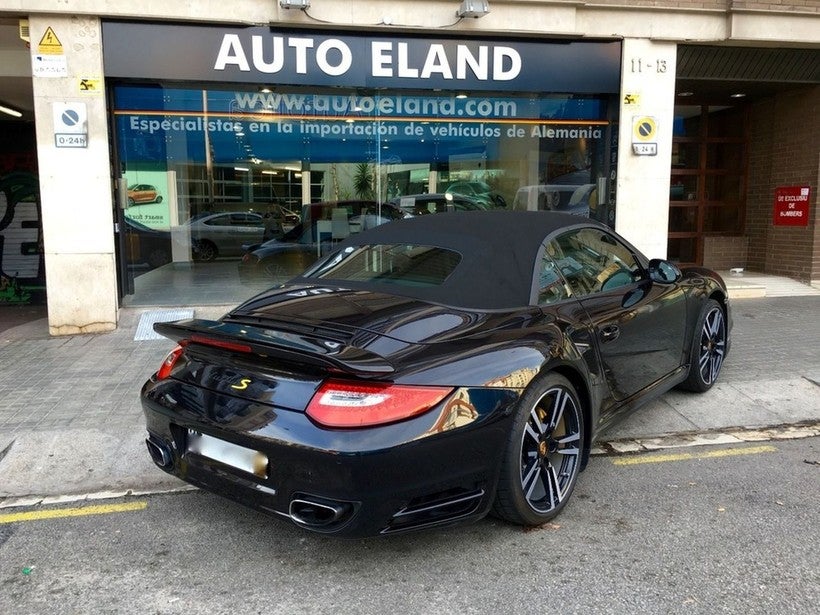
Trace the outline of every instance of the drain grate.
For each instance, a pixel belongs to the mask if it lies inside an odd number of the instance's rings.
[[[160,335],[153,330],[153,324],[157,322],[169,322],[194,317],[194,309],[174,309],[172,310],[155,310],[144,312],[141,316],[133,341],[154,340],[165,339]]]

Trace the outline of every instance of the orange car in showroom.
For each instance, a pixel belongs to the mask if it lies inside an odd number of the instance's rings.
[[[135,184],[128,187],[127,193],[128,205],[158,203],[162,203],[162,197],[155,186],[147,184]]]

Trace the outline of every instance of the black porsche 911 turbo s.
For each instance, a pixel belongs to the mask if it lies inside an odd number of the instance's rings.
[[[185,481],[288,519],[309,530],[347,536],[389,534],[480,518],[490,512],[515,524],[536,525],[552,519],[566,505],[597,435],[616,417],[676,386],[702,392],[713,386],[729,348],[730,310],[726,286],[717,274],[702,268],[679,269],[669,261],[649,260],[605,226],[576,216],[545,212],[488,211],[424,216],[390,223],[350,237],[299,277],[254,297],[216,321],[192,320],[156,324],[154,329],[179,343],[142,389],[150,454],[158,466]]]

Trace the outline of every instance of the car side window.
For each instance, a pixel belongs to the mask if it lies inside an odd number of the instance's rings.
[[[231,221],[229,215],[222,215],[208,220],[204,223],[209,226],[231,226]]]
[[[569,298],[570,294],[558,269],[558,265],[549,254],[550,250],[548,246],[547,252],[543,256],[539,273],[538,284],[538,305],[544,305],[554,303]]]
[[[641,268],[632,252],[611,234],[601,229],[591,228],[584,228],[567,232],[554,240],[552,249],[556,261],[574,296],[581,297],[595,293],[606,292],[632,284],[640,278]]]
[[[231,214],[231,224],[235,226],[264,226],[261,217],[250,214],[239,213],[237,214]]]

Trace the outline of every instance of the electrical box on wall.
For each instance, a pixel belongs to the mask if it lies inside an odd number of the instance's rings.
[[[30,32],[29,23],[28,19],[20,19],[18,22],[18,26],[19,38],[27,43],[30,43]]]
[[[288,9],[293,8],[303,10],[310,8],[310,0],[280,0],[279,3],[282,8]]]
[[[483,16],[489,13],[489,6],[487,0],[463,0],[456,13],[458,17],[463,18],[471,17],[476,18]]]

